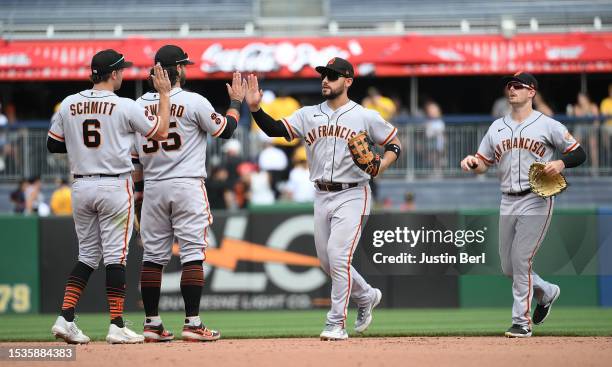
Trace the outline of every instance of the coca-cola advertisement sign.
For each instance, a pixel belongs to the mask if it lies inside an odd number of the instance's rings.
[[[612,32],[596,33],[533,34],[518,35],[510,39],[497,35],[466,35],[444,36],[406,35],[367,37],[258,38],[204,39],[187,39],[159,40],[140,37],[110,40],[76,40],[0,41],[0,80],[51,80],[66,79],[83,80],[88,78],[90,58],[101,49],[113,48],[135,64],[123,74],[126,79],[143,79],[147,77],[156,51],[163,45],[174,44],[184,49],[195,64],[189,71],[189,78],[228,78],[234,70],[264,74],[267,78],[317,78],[314,68],[334,57],[344,57],[354,64],[357,76],[370,75],[383,76],[505,74],[520,70],[543,73],[612,72]]]
[[[318,48],[311,43],[304,42],[300,43],[283,42],[275,43],[254,42],[238,48],[225,48],[222,43],[215,43],[211,45],[202,53],[200,68],[203,73],[230,72],[237,70],[243,72],[270,72],[279,71],[284,68],[291,72],[298,72],[306,67],[314,68],[325,63],[330,59],[334,57],[350,58],[352,54],[349,49],[358,54],[362,51],[358,41],[351,41],[352,47],[343,48],[333,45]]]

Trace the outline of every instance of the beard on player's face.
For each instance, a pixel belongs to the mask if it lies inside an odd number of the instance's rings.
[[[346,89],[344,83],[341,83],[338,87],[334,88],[329,84],[327,84],[327,88],[322,87],[322,95],[325,99],[330,100],[332,100],[343,94]]]
[[[186,73],[184,68],[181,68],[180,70],[179,77],[180,87],[182,88],[185,86],[186,82]]]

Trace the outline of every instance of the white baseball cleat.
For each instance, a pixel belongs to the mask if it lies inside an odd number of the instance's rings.
[[[333,341],[346,340],[348,339],[348,335],[345,329],[340,325],[326,325],[324,329],[320,335],[320,339],[324,341]]]
[[[357,316],[354,328],[356,332],[361,333],[365,332],[371,323],[372,321],[372,312],[375,307],[379,304],[382,298],[382,294],[379,289],[375,288],[375,296],[373,300],[369,303],[363,306],[359,306],[357,312]]]
[[[138,334],[124,326],[125,327],[121,328],[113,324],[110,324],[109,331],[107,335],[106,340],[109,344],[135,344],[144,342],[144,336]]]
[[[59,339],[63,339],[66,343],[71,344],[86,344],[90,342],[90,338],[83,333],[77,326],[75,322],[67,322],[63,316],[58,316],[54,325],[53,325],[51,330],[54,336]]]

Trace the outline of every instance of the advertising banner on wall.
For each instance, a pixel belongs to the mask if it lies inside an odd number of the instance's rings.
[[[313,68],[324,64],[333,57],[343,57],[355,64],[357,75],[371,75],[382,76],[508,74],[521,70],[537,73],[557,73],[608,72],[612,70],[612,32],[587,33],[568,33],[520,34],[510,38],[497,35],[424,35],[413,34],[388,36],[255,38],[153,39],[142,37],[108,40],[0,40],[0,80],[86,80],[90,73],[89,65],[93,55],[100,50],[111,48],[123,54],[135,65],[124,73],[125,79],[145,79],[148,75],[155,52],[164,44],[177,44],[185,50],[195,65],[189,69],[189,77],[194,79],[213,78],[228,78],[233,71],[252,72],[275,78],[311,78],[317,76]]]
[[[331,282],[319,265],[314,246],[314,225],[312,211],[301,213],[247,213],[237,214],[215,213],[205,263],[205,286],[201,300],[201,308],[207,310],[225,310],[308,309],[329,306]],[[46,312],[58,312],[62,299],[64,283],[76,260],[77,254],[77,242],[72,220],[68,218],[41,218],[41,311]],[[458,303],[458,289],[456,275],[402,275],[372,274],[367,276],[367,281],[374,286],[385,290],[382,304],[387,307],[456,307]],[[164,268],[160,300],[160,311],[183,311],[183,301],[180,291],[181,269],[178,244],[174,244],[172,261]],[[130,244],[127,268],[127,285],[126,310],[142,310],[138,285],[142,254],[141,241],[135,235]],[[80,312],[104,312],[106,308],[103,265],[91,277],[78,307]],[[359,267],[361,254],[356,251],[354,263]]]

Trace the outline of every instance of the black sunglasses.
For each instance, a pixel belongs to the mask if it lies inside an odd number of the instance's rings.
[[[336,72],[330,71],[325,71],[321,73],[321,80],[324,80],[327,76],[328,81],[332,81],[332,82],[337,80],[341,77],[345,77],[344,76]]]
[[[506,88],[509,90],[511,87],[515,89],[515,90],[528,89],[533,89],[532,87],[523,83],[517,82],[509,82],[508,84],[507,82]]]

